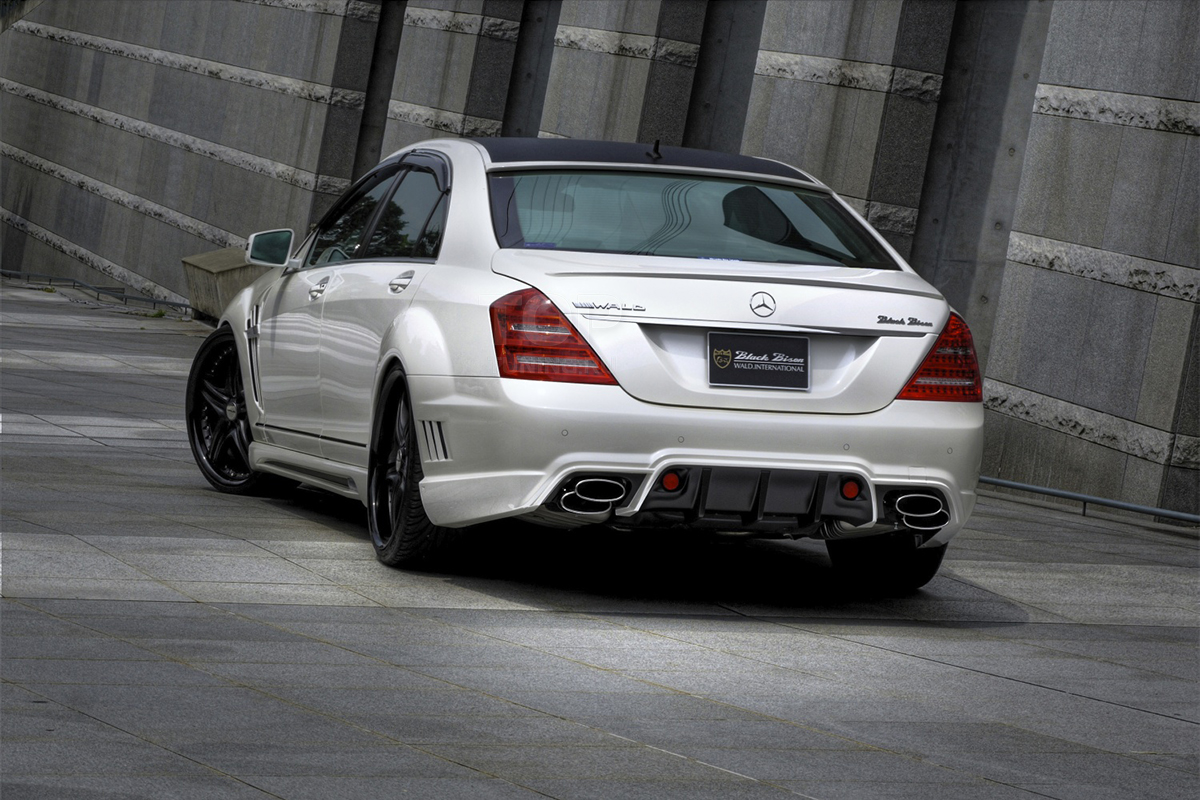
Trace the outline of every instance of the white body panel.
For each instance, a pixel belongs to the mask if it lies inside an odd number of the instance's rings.
[[[404,369],[411,394],[424,475],[420,493],[429,518],[438,525],[459,527],[502,517],[535,514],[550,501],[557,486],[572,473],[613,471],[648,478],[613,511],[612,523],[635,514],[655,478],[672,465],[694,465],[852,474],[861,477],[874,509],[876,486],[928,488],[944,495],[951,519],[927,544],[942,544],[962,528],[973,507],[982,447],[982,406],[978,403],[895,401],[951,314],[945,300],[879,240],[900,266],[895,270],[720,262],[693,259],[500,249],[492,226],[484,151],[472,141],[439,139],[416,147],[443,152],[452,163],[451,201],[437,260],[350,261],[303,270],[307,242],[284,270],[274,270],[237,296],[221,320],[237,337],[246,386],[262,387],[247,410],[256,440],[250,451],[253,468],[290,477],[365,501],[371,438],[383,379],[395,366]],[[548,295],[612,371],[617,387],[500,378],[488,307],[497,299],[531,285]],[[806,391],[713,387],[707,380],[705,337],[710,330],[795,334],[810,338],[811,388]],[[749,299],[758,291],[770,292],[778,306],[769,318],[754,314]],[[400,292],[390,284],[403,276]]]

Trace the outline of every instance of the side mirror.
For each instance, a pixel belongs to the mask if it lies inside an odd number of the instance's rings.
[[[271,267],[281,267],[287,264],[291,249],[294,233],[291,229],[279,229],[255,233],[249,237],[246,247],[246,260],[252,264]]]

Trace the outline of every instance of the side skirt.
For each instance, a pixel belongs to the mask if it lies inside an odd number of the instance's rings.
[[[345,497],[357,499],[367,505],[367,468],[333,462],[314,456],[260,442],[253,442],[250,447],[250,466],[256,470],[278,475],[326,490]]]

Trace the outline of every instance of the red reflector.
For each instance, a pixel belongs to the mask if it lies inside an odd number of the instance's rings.
[[[681,480],[678,474],[673,472],[668,472],[663,475],[661,482],[662,488],[668,491],[675,491],[681,486]]]
[[[554,304],[538,290],[532,288],[512,293],[494,302],[490,308],[493,334],[500,376],[506,378],[616,385],[615,380],[596,354]]]
[[[969,402],[982,402],[982,381],[971,334],[967,324],[956,314],[951,314],[941,334],[919,368],[902,391],[897,395],[896,399]]]
[[[859,496],[861,491],[861,487],[857,481],[852,479],[844,481],[841,487],[841,492],[843,497],[848,500],[853,500]]]

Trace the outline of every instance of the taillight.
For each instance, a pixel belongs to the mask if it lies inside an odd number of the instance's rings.
[[[597,355],[554,304],[538,290],[532,288],[512,293],[492,303],[490,309],[495,347],[501,377],[537,380],[616,385],[615,380]]]
[[[967,325],[957,314],[951,314],[949,319],[931,351],[903,390],[897,395],[897,399],[972,402],[982,402],[982,381],[971,334]]]

